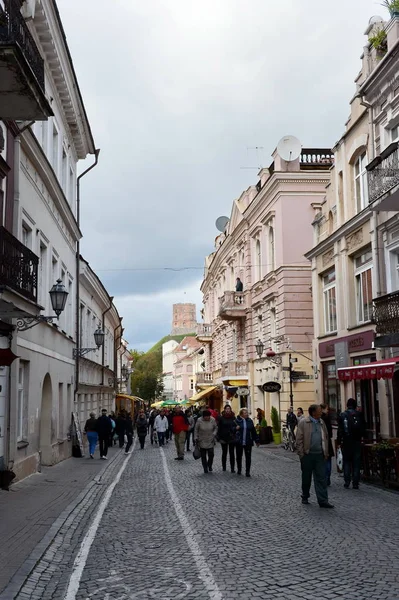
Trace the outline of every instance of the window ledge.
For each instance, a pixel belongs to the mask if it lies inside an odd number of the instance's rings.
[[[317,338],[318,340],[325,339],[331,337],[336,337],[338,334],[337,330],[336,332],[327,333],[319,336]]]
[[[360,324],[349,326],[347,328],[348,331],[350,331],[358,329],[369,325],[373,325],[373,323],[370,319],[369,321],[366,321]]]
[[[29,446],[29,442],[26,440],[21,440],[17,442],[17,449],[23,449]]]

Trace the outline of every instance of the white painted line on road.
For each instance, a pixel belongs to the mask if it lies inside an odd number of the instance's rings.
[[[83,571],[86,564],[90,549],[92,545],[99,526],[101,522],[104,512],[108,505],[113,492],[121,477],[126,467],[131,454],[125,459],[113,482],[109,486],[98,508],[95,516],[82,542],[78,553],[75,559],[69,581],[68,588],[63,600],[75,600],[78,592]],[[134,440],[132,451],[135,449],[136,437]]]
[[[194,536],[194,533],[184,512],[173,485],[169,471],[166,457],[163,448],[160,448],[163,460],[164,472],[167,487],[171,497],[174,508],[181,525],[188,545],[190,549],[197,567],[199,575],[207,590],[211,600],[223,600],[223,597],[214,578],[211,570]]]

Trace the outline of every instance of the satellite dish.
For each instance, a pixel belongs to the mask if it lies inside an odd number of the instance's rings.
[[[220,216],[216,221],[216,227],[220,232],[224,233],[227,226],[229,222],[229,218],[225,216]]]
[[[294,136],[289,135],[283,137],[279,142],[277,147],[277,151],[280,157],[285,161],[290,162],[296,160],[300,155],[302,147],[301,142]]]

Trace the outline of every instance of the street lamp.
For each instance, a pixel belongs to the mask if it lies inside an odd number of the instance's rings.
[[[121,368],[121,372],[122,380],[127,380],[129,373],[129,371],[126,365],[123,365]]]
[[[67,298],[69,294],[66,290],[61,279],[58,279],[49,292],[52,308],[56,315],[57,316],[49,316],[39,315],[34,317],[22,318],[18,318],[16,326],[17,331],[25,331],[34,327],[40,323],[52,323],[56,317],[58,321],[60,315],[65,308]]]
[[[261,358],[264,350],[264,345],[263,343],[259,338],[258,341],[255,346],[255,349],[257,353],[259,358]]]
[[[104,344],[105,334],[99,325],[97,329],[94,333],[94,338],[97,348],[73,348],[73,358],[79,358],[92,351],[96,351]]]

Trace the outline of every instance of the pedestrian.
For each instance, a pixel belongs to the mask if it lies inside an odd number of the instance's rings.
[[[351,480],[353,489],[359,489],[361,458],[361,443],[366,431],[364,418],[362,412],[357,410],[357,404],[355,399],[349,398],[347,402],[347,410],[341,413],[338,422],[337,443],[341,446],[343,457],[344,486],[347,490],[350,486]]]
[[[111,421],[111,424],[112,428],[111,433],[109,437],[109,447],[112,447],[114,442],[114,437],[116,426],[116,419],[115,412],[113,411],[111,411],[109,417]]]
[[[144,449],[145,443],[145,439],[147,435],[148,430],[148,426],[147,419],[145,414],[144,409],[140,409],[135,423],[138,437],[139,439],[141,449]]]
[[[131,448],[133,440],[133,422],[130,414],[129,413],[124,421],[124,435],[126,435],[127,439],[126,447],[125,450],[125,454],[129,454],[131,452]]]
[[[331,486],[332,461],[332,457],[334,457],[334,451],[333,447],[332,440],[333,433],[331,420],[329,414],[329,408],[327,404],[321,404],[322,413],[321,418],[325,423],[328,435],[328,446],[329,456],[325,463],[325,470],[326,476],[327,486]]]
[[[86,433],[89,444],[89,448],[90,458],[94,460],[94,454],[98,439],[97,424],[97,420],[94,413],[90,412],[90,417],[86,422],[84,429],[85,433]]]
[[[107,410],[102,408],[101,415],[97,421],[97,430],[99,439],[100,453],[100,458],[106,461],[108,451],[110,435],[112,431],[112,426],[111,419],[107,415]]]
[[[185,413],[187,417],[189,428],[187,431],[186,438],[186,448],[189,453],[190,450],[190,441],[191,437],[193,437],[194,433],[195,421],[190,409],[186,409]]]
[[[165,410],[161,410],[159,415],[156,416],[154,424],[155,429],[158,437],[159,447],[165,446],[165,437],[169,427],[169,423],[165,413]]]
[[[226,404],[218,421],[218,428],[217,439],[220,441],[222,449],[222,467],[223,471],[226,471],[227,459],[227,454],[229,454],[231,472],[235,474],[235,454],[236,438],[237,424],[234,413],[229,404]]]
[[[292,434],[295,440],[295,434],[294,432],[298,422],[296,415],[294,413],[293,408],[294,407],[290,406],[286,417],[286,425],[287,429],[291,430]]]
[[[186,432],[188,431],[189,425],[188,420],[181,407],[176,407],[172,418],[173,432],[175,439],[175,443],[177,454],[176,460],[184,460],[184,454],[186,438]]]
[[[205,474],[213,471],[214,449],[217,431],[217,424],[215,419],[211,415],[210,410],[204,410],[202,416],[196,422],[194,434],[194,443],[200,448],[202,465]]]
[[[148,430],[150,434],[150,439],[152,446],[154,443],[154,426],[155,420],[158,414],[156,410],[155,409],[151,411],[148,422]]]
[[[297,412],[297,419],[298,425],[300,421],[305,417],[303,409],[300,407],[298,407]]]
[[[242,408],[236,420],[236,442],[237,474],[241,476],[242,468],[242,462],[243,454],[245,454],[246,477],[250,477],[251,461],[252,448],[255,443],[259,447],[259,437],[256,431],[255,426],[252,420],[249,416],[247,408]]]
[[[115,422],[116,423],[115,432],[118,437],[119,445],[120,450],[124,447],[125,441],[126,419],[125,413],[119,412]]]
[[[318,503],[321,508],[333,508],[333,505],[329,503],[328,498],[327,484],[325,474],[325,462],[329,456],[328,445],[328,433],[324,422],[321,418],[322,410],[320,405],[312,404],[309,408],[309,415],[301,420],[298,426],[296,441],[296,449],[301,461],[302,479],[302,504],[309,504],[310,489],[313,475],[314,486]]]
[[[243,284],[240,278],[238,277],[236,280],[236,292],[243,292]]]
[[[168,411],[167,417],[168,419],[169,426],[166,437],[167,443],[173,439],[173,413],[172,411]]]

